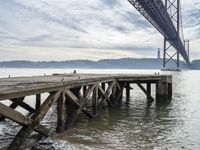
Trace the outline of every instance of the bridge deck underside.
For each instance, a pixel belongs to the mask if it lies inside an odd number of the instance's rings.
[[[180,37],[177,38],[177,31],[166,9],[164,4],[163,4],[162,0],[127,0],[149,21],[163,36],[164,36],[175,49],[179,51],[183,58],[188,62],[189,62],[189,59],[186,51],[182,41]]]

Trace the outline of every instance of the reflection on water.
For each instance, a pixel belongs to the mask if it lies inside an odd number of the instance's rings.
[[[200,120],[200,78],[199,80],[200,72],[198,71],[182,71],[184,72],[173,73],[173,100],[167,104],[159,105],[153,104],[149,106],[146,102],[145,96],[136,86],[131,93],[131,100],[129,105],[123,104],[122,106],[109,109],[105,109],[101,116],[95,119],[89,120],[83,115],[79,119],[75,127],[71,130],[54,136],[50,139],[54,140],[53,144],[56,149],[119,149],[170,149],[200,149],[200,132],[199,128]],[[52,121],[51,119],[51,124],[55,124]],[[129,73],[134,72],[129,70]]]

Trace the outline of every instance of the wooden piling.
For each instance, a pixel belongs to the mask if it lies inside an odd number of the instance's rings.
[[[172,90],[173,88],[172,87],[172,83],[168,83],[168,99],[171,100],[172,98],[172,92],[173,94]]]
[[[96,116],[98,113],[98,102],[99,104],[98,97],[99,99],[98,90],[98,86],[97,84],[93,91],[92,102],[92,111],[94,116]]]
[[[115,83],[112,88],[112,93],[110,97],[111,102],[113,106],[117,105],[117,101],[116,94],[117,88]]]
[[[147,94],[147,100],[150,100],[150,96],[149,96],[150,94],[151,95],[151,83],[147,83],[147,90],[148,94],[149,94],[148,96]]]
[[[172,95],[172,89],[171,78],[166,77],[162,77],[161,79],[157,81],[156,86],[156,102],[158,103],[162,103],[166,102],[171,99]]]
[[[126,84],[126,103],[128,104],[130,101],[130,83],[128,81]]]
[[[41,103],[41,94],[36,94],[36,100],[35,109],[38,109],[40,107]]]
[[[102,88],[105,92],[105,83],[101,83]]]
[[[65,129],[65,94],[63,91],[59,98],[57,104],[57,126],[56,131],[59,133],[64,131]]]
[[[80,88],[73,88],[75,89],[71,89],[71,94],[74,94],[75,98],[69,97],[69,95],[66,95],[66,118],[65,129],[69,130],[70,129],[72,128],[76,121],[78,117],[78,115],[77,108],[78,108],[73,102],[77,103],[78,106],[79,101],[78,97],[80,96]]]

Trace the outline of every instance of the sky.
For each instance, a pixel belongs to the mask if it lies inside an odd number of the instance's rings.
[[[163,48],[163,36],[149,23],[144,18],[127,0],[0,0],[0,61],[21,60],[44,61],[54,60],[59,61],[65,60],[86,59],[94,60],[105,59],[114,59],[127,57],[140,58],[147,58],[157,57],[157,48]],[[199,0],[181,0],[184,31],[185,39],[189,39],[191,42],[191,59],[200,59],[200,4]]]

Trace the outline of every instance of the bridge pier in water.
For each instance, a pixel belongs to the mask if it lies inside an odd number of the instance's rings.
[[[120,106],[123,102],[127,104],[131,101],[131,94],[130,90],[135,90],[130,86],[136,85],[143,91],[146,96],[147,102],[150,103],[154,102],[161,103],[165,102],[171,99],[172,95],[172,76],[156,75],[105,75],[98,74],[94,75],[84,74],[58,74],[58,75],[34,77],[28,77],[0,79],[0,101],[9,100],[13,103],[8,106],[3,103],[0,103],[0,110],[1,120],[9,119],[21,125],[22,127],[15,137],[8,148],[11,150],[19,150],[33,131],[35,131],[44,136],[49,136],[51,132],[48,128],[44,126],[41,122],[49,110],[55,105],[57,109],[57,118],[54,118],[57,122],[56,132],[60,133],[73,127],[81,113],[88,117],[90,119],[95,118],[103,112],[103,108],[110,107]],[[36,95],[34,108],[24,101],[26,97],[31,95]],[[19,106],[29,111],[29,115],[23,114],[15,110]],[[152,96],[152,88],[153,84],[155,88],[155,97]],[[42,93],[49,93],[46,99],[43,99]],[[8,88],[4,88],[6,84]]]

